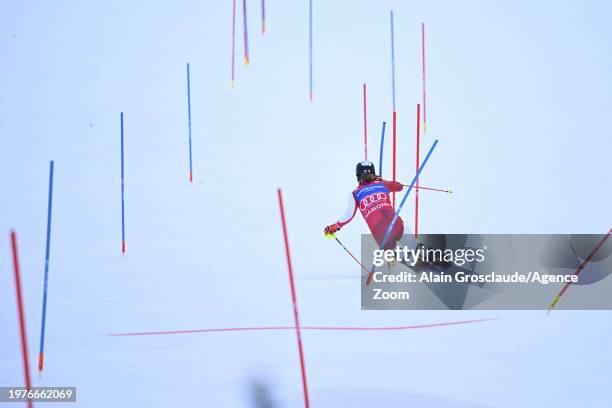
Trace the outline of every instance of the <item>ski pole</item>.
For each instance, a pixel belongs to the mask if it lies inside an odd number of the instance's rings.
[[[418,186],[413,187],[418,190],[427,190],[440,192],[444,192],[450,194],[454,193],[451,191],[453,190],[448,190],[433,188]],[[410,186],[406,184],[402,184],[402,186],[407,187],[409,187]]]
[[[335,239],[335,240],[362,268],[367,272],[369,272],[368,270],[347,248],[336,236],[335,234],[326,234],[326,237],[330,239]]]
[[[598,243],[591,253],[584,260],[572,275],[578,276],[597,251],[600,249],[612,233],[612,227],[608,232]],[[547,314],[554,308],[571,284],[571,282],[567,282],[560,291],[554,298],[548,309]]]
[[[394,227],[400,212],[409,194],[413,188],[423,169],[427,163],[431,155],[435,149],[439,141],[436,139],[430,149],[415,175],[408,189],[404,195],[396,212],[387,230],[384,238],[380,246],[380,249],[383,249]],[[367,286],[371,283],[374,273],[375,265],[373,265],[367,277],[366,286]]]

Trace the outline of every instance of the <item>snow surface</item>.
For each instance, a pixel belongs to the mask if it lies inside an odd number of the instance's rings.
[[[315,2],[315,102],[307,103],[307,2],[267,2],[268,31],[264,38],[259,33],[259,2],[249,1],[251,66],[242,66],[241,22],[237,31],[237,89],[230,89],[231,2],[82,2],[74,0],[42,3],[4,2],[0,7],[1,94],[0,107],[0,386],[22,385],[23,378],[8,232],[14,227],[18,232],[31,366],[35,372],[40,331],[49,160],[55,160],[55,185],[44,376],[33,374],[35,386],[77,386],[78,405],[88,407],[167,406],[252,407],[255,383],[281,408],[303,405],[295,332],[291,330],[201,333],[124,337],[108,336],[113,333],[260,326],[292,326],[293,316],[275,188],[283,188],[301,321],[308,326],[401,326],[497,317],[494,321],[435,328],[374,332],[304,331],[303,338],[312,407],[520,407],[608,407],[611,327],[610,312],[448,312],[360,311],[359,269],[334,242],[323,238],[322,227],[335,221],[354,182],[353,167],[362,157],[361,83],[368,82],[370,155],[376,159],[381,121],[391,121],[388,11],[395,9],[398,92],[399,178],[406,181],[414,174],[414,108],[420,97],[420,21],[427,22],[428,72],[428,133],[423,142],[424,150],[437,137],[440,141],[420,184],[454,190],[456,195],[421,194],[421,231],[441,233],[602,233],[610,227],[610,178],[609,96],[612,92],[609,17],[610,5],[604,2],[433,2],[426,4],[387,1]],[[125,112],[127,255],[120,254],[119,111]],[[191,62],[194,184],[188,185],[185,62]],[[338,234],[348,247],[357,250],[365,224],[359,219]],[[384,175],[390,175],[390,149],[386,149]],[[404,219],[412,220],[412,203],[404,209]]]

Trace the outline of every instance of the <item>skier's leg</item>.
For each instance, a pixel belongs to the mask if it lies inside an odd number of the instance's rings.
[[[406,247],[409,249],[416,249],[419,244],[419,242],[414,238],[414,234],[407,228],[405,229],[402,221],[402,226],[401,233],[398,237],[398,242],[396,243],[402,247]],[[398,218],[398,222],[402,219]]]
[[[398,218],[395,224],[385,245],[384,249],[394,249],[402,238],[404,231],[404,226],[401,218]]]

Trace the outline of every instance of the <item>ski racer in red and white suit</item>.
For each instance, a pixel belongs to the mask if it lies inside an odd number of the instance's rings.
[[[404,186],[399,182],[387,181],[377,176],[373,180],[361,179],[358,187],[350,194],[347,211],[336,223],[329,226],[324,230],[326,234],[332,234],[339,230],[353,219],[358,207],[361,213],[378,245],[380,246],[395,214],[395,210],[391,204],[390,195],[391,192],[400,192]],[[403,221],[399,216],[395,224],[383,249],[392,249],[401,238],[404,231]]]

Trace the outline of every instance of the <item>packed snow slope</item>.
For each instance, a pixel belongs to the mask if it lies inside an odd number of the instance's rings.
[[[23,377],[9,236],[12,227],[18,234],[31,366],[35,371],[40,335],[49,159],[56,162],[44,375],[32,375],[35,386],[75,386],[80,407],[176,406],[253,407],[255,382],[278,407],[302,406],[302,391],[296,340],[293,330],[198,333],[119,337],[112,333],[294,325],[276,192],[283,189],[301,321],[304,326],[404,326],[497,317],[497,321],[400,331],[303,331],[303,339],[312,406],[519,407],[602,407],[608,403],[611,328],[609,312],[444,312],[360,311],[359,268],[335,242],[323,238],[323,227],[336,221],[354,184],[354,165],[363,158],[361,84],[367,82],[370,157],[377,163],[381,122],[392,122],[389,11],[395,10],[399,180],[413,177],[416,104],[420,101],[420,22],[427,23],[428,128],[421,145],[425,151],[436,138],[441,141],[422,176],[420,185],[454,190],[455,194],[421,193],[421,233],[602,233],[610,229],[610,176],[609,97],[612,93],[610,41],[610,5],[604,2],[440,2],[348,1],[314,3],[314,102],[308,103],[308,2],[266,2],[267,34],[260,35],[260,2],[248,1],[251,65],[243,67],[241,7],[237,8],[236,89],[230,87],[232,2],[82,2],[72,0],[35,5],[11,0],[0,5],[0,81],[0,386],[22,385]],[[121,255],[119,112],[125,113],[126,256]],[[186,62],[191,66],[194,183],[188,184]],[[337,235],[355,252],[366,224],[357,219]],[[383,176],[390,177],[391,143],[386,144]],[[411,228],[413,201],[402,214]]]

